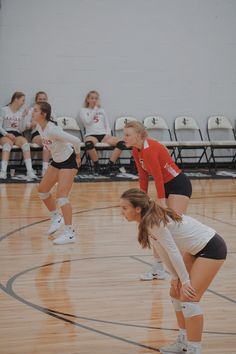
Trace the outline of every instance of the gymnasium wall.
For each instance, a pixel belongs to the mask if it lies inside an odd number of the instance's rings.
[[[47,90],[54,111],[59,115],[64,114],[76,116],[88,90],[95,89],[100,92],[103,106],[109,115],[112,125],[117,116],[128,114],[141,119],[145,116],[155,114],[163,115],[171,125],[175,116],[185,114],[195,116],[204,130],[208,114],[225,114],[234,122],[236,115],[236,0],[51,0],[1,0],[0,19],[0,106],[8,103],[13,91],[20,90],[26,92],[28,104],[32,104],[35,92],[39,90]]]

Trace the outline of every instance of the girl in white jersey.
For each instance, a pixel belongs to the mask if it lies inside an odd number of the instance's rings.
[[[37,179],[37,177],[34,173],[32,168],[32,164],[29,144],[26,139],[22,134],[26,126],[26,122],[25,118],[29,112],[26,108],[24,109],[25,98],[25,94],[21,92],[15,92],[13,95],[9,104],[1,109],[0,118],[0,143],[2,146],[2,161],[1,166],[0,179],[7,179],[7,168],[11,150],[14,144],[22,149],[22,150],[27,171],[27,179]]]
[[[72,226],[72,208],[68,198],[69,193],[71,189],[75,175],[76,175],[81,162],[80,155],[80,139],[63,131],[61,127],[57,126],[55,122],[51,120],[51,107],[49,103],[43,102],[34,105],[33,119],[37,124],[37,130],[39,131],[44,147],[50,151],[53,159],[41,181],[38,188],[39,196],[43,201],[46,206],[51,213],[51,224],[48,233],[52,234],[58,230],[63,223],[65,224],[64,233],[53,241],[54,244],[62,244],[75,242],[75,232]],[[50,191],[57,182],[57,189],[56,196],[58,205],[61,209],[63,217],[60,214],[56,206],[56,201],[52,196]]]
[[[138,189],[130,189],[122,194],[120,203],[123,216],[129,221],[137,221],[139,225],[138,241],[144,249],[151,246],[156,248],[160,256],[172,275],[170,293],[175,311],[180,331],[176,342],[160,349],[162,353],[174,353],[201,354],[201,339],[203,328],[203,314],[199,302],[202,296],[226,259],[227,251],[226,245],[223,239],[211,228],[186,215],[181,216],[171,209],[165,209],[158,205],[154,200],[150,200],[147,194]],[[184,253],[184,259],[181,253]]]
[[[80,111],[80,116],[83,123],[85,127],[86,132],[85,143],[85,147],[90,157],[94,164],[95,173],[101,173],[98,156],[95,146],[98,142],[106,143],[116,148],[113,151],[107,166],[105,173],[112,173],[114,168],[114,164],[121,154],[122,150],[127,149],[123,141],[116,137],[111,135],[111,131],[109,121],[103,108],[101,108],[99,100],[99,93],[95,91],[90,91],[87,95],[85,99],[84,106]]]
[[[43,145],[42,139],[39,133],[36,128],[36,124],[37,123],[32,120],[33,108],[31,108],[28,114],[27,125],[27,129],[32,129],[31,136],[31,142],[38,145],[42,147]],[[42,176],[44,175],[48,167],[50,158],[51,157],[49,149],[43,148],[42,159]],[[35,103],[46,102],[48,102],[48,98],[47,93],[43,91],[40,91],[36,93],[35,98]],[[52,117],[55,121],[55,116],[52,111]]]

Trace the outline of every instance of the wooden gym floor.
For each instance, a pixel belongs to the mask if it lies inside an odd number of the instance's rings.
[[[37,195],[37,186],[33,184],[0,184],[0,193],[0,350],[0,354],[31,354],[35,353],[78,354],[134,354],[158,352],[159,347],[173,340],[176,335],[176,322],[168,294],[168,280],[145,282],[139,281],[139,274],[147,271],[152,260],[151,251],[141,250],[136,240],[136,225],[122,219],[118,206],[120,194],[128,188],[138,186],[138,182],[118,182],[102,183],[75,183],[71,195],[77,239],[75,244],[60,246],[54,246],[46,233],[48,226],[48,214]],[[203,354],[236,354],[236,180],[193,180],[193,194],[188,213],[216,229],[226,240],[229,252],[227,261],[203,298],[202,304],[205,314],[205,326],[203,340]],[[150,184],[150,194],[155,195],[153,183]]]

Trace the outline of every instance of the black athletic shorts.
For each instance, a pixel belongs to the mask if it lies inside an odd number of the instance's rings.
[[[186,196],[190,198],[192,194],[192,187],[190,179],[182,172],[181,173],[170,181],[164,184],[165,192],[165,196],[167,199],[169,195],[173,194],[178,195],[182,195]]]
[[[38,131],[36,131],[31,135],[31,139],[32,141],[34,137],[40,135]]]
[[[104,134],[100,135],[88,135],[94,137],[99,141],[97,142],[101,142],[104,138],[106,135],[107,134]]]
[[[203,249],[196,254],[195,257],[199,257],[211,259],[221,260],[225,260],[227,255],[227,247],[225,242],[223,238],[216,233],[210,240]]]
[[[0,133],[0,139],[4,137],[5,136]]]
[[[16,137],[22,136],[22,134],[16,131],[7,131],[8,134],[12,134]]]
[[[74,152],[73,152],[68,159],[63,162],[58,163],[53,160],[52,161],[50,164],[52,166],[58,169],[77,169],[78,171],[78,166],[76,162],[76,156]]]

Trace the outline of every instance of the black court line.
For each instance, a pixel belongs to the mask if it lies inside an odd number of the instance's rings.
[[[135,345],[141,347],[159,352],[159,349],[148,346],[111,334],[106,332],[100,331],[95,329],[67,319],[63,317],[63,315],[58,314],[53,310],[48,309],[32,303],[22,298],[16,294],[13,290],[12,286],[15,279],[27,271],[24,271],[17,274],[8,280],[6,288],[1,282],[0,284],[0,288],[6,293],[21,302],[33,308],[46,314],[66,322],[70,323],[74,325],[109,337]],[[0,237],[0,241],[8,237],[16,232],[34,225],[42,223],[49,219],[46,219],[41,221],[26,225],[13,231],[6,234]],[[107,206],[109,207],[104,207],[87,210],[78,211],[72,214],[78,214],[98,210],[111,208],[115,208],[118,206]],[[63,262],[56,262],[54,263],[50,263],[42,266],[48,266]],[[107,257],[99,257],[100,258],[113,258],[114,256],[109,256]],[[133,259],[140,261],[136,256],[132,256]],[[40,267],[34,267],[27,270],[28,271],[32,270]],[[236,333],[227,333],[231,335],[235,335]],[[165,329],[174,331],[177,329]],[[64,262],[71,262],[71,260],[63,261]],[[98,257],[91,257],[96,260]],[[128,257],[126,256],[120,256],[123,257]],[[86,259],[91,259],[90,257]],[[117,322],[113,324],[118,324]],[[216,334],[221,334],[217,332]],[[95,319],[90,319],[93,320]]]
[[[208,288],[207,291],[215,295],[231,302],[235,304],[236,304],[236,300],[233,299],[217,292],[212,290]],[[148,262],[144,261],[138,258],[143,256],[132,256],[129,258],[131,258],[142,263],[144,263],[151,266],[152,264]],[[169,274],[167,271],[166,272]]]
[[[158,327],[152,326],[138,325],[106,320],[97,319],[88,317],[65,313],[55,310],[43,307],[28,301],[16,294],[13,289],[14,282],[21,276],[34,270],[51,266],[64,263],[79,261],[95,259],[103,259],[126,258],[133,258],[133,256],[102,256],[100,257],[89,257],[70,260],[66,260],[49,263],[42,265],[33,267],[20,272],[16,274],[7,281],[6,287],[0,286],[3,290],[21,302],[27,304],[27,305],[47,314],[51,315],[55,318],[55,314],[60,317],[60,319],[64,320],[64,316],[95,322],[129,327],[150,329],[170,331],[177,331],[179,329]],[[79,323],[72,321],[71,322],[76,325],[96,332],[100,334],[106,335],[107,332],[99,331],[87,326],[82,325]],[[225,332],[207,331],[203,332],[208,334],[225,335],[236,335],[236,333],[232,332]],[[114,336],[114,338],[121,340],[127,340],[125,338]],[[156,348],[145,346],[145,348],[156,350]],[[138,343],[131,341],[133,345],[135,343],[138,345]],[[108,333],[109,337],[114,335]]]
[[[217,221],[223,224],[229,225],[235,227],[236,227],[236,225],[229,222],[223,221],[219,219],[206,215],[198,213],[195,213],[195,215],[199,215],[199,216],[207,218],[212,220]]]

